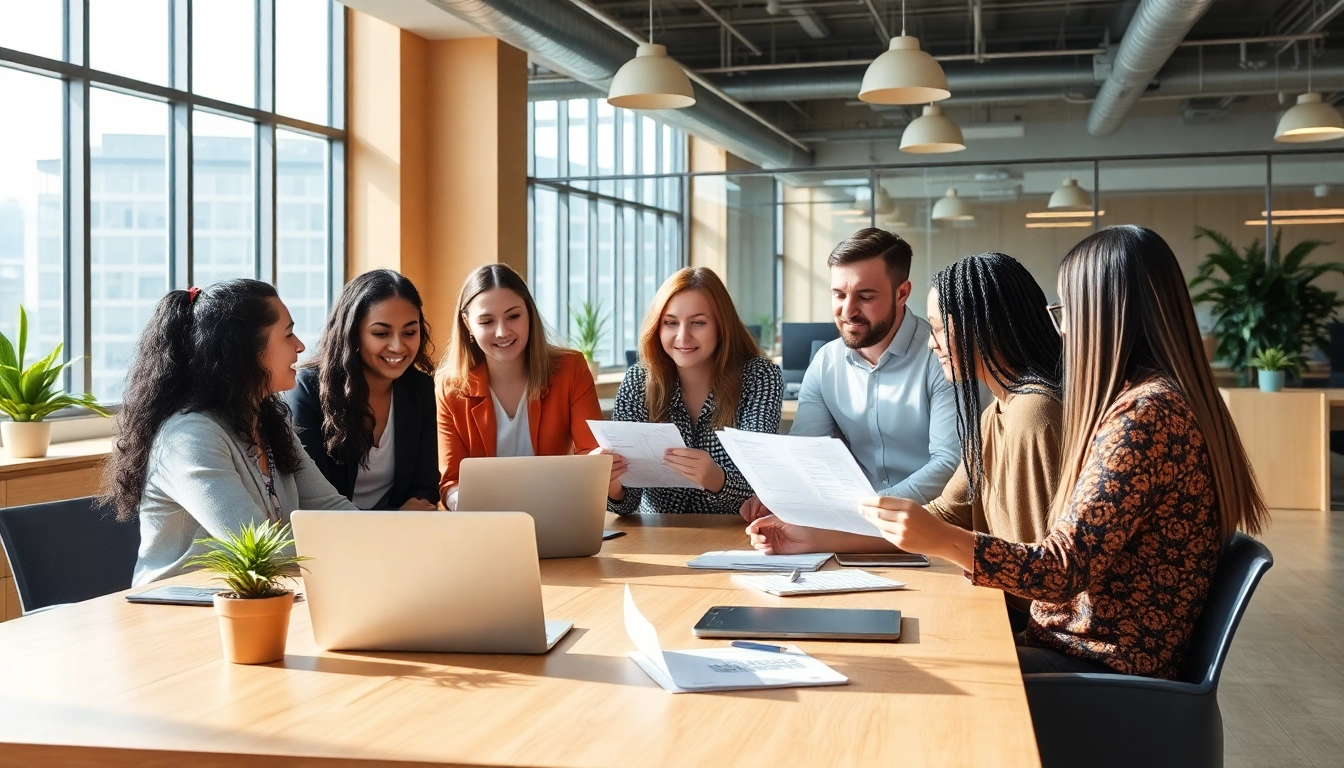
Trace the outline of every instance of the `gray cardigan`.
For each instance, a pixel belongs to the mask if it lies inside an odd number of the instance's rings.
[[[204,413],[179,413],[164,421],[152,446],[139,513],[141,543],[132,583],[137,586],[183,573],[185,561],[206,549],[193,543],[195,539],[220,536],[249,522],[263,522],[270,505],[258,464],[244,445],[222,424]],[[344,497],[340,495],[320,473],[294,436],[294,449],[302,464],[294,474],[276,473],[275,485],[284,523],[295,509],[357,509]]]

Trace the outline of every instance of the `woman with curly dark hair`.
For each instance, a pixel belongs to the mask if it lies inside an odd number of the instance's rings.
[[[288,519],[294,509],[354,509],[353,505],[333,489],[304,452],[289,423],[286,406],[277,394],[295,386],[294,366],[305,345],[293,334],[293,319],[272,285],[254,280],[241,279],[217,283],[205,289],[174,290],[160,300],[140,339],[128,378],[118,435],[104,475],[102,502],[114,508],[119,520],[140,519],[141,545],[132,583],[139,585],[177,575],[190,557],[204,550],[193,541],[238,531],[244,523]]]
[[[315,357],[298,369],[297,386],[286,395],[302,445],[326,479],[342,494],[362,509],[436,509],[439,495],[435,429],[436,410],[429,329],[423,315],[421,297],[412,282],[395,271],[383,269],[364,273],[347,284],[328,319]]]

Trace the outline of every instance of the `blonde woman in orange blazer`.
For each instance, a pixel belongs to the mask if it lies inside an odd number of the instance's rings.
[[[454,510],[460,461],[469,457],[564,455],[590,452],[598,446],[586,422],[602,418],[594,382],[583,355],[551,344],[526,284],[516,272],[501,263],[479,267],[467,279],[459,295],[457,315],[449,345],[439,364],[436,385],[441,498],[446,508]]]

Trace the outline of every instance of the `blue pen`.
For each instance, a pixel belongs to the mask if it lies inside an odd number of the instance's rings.
[[[733,647],[769,652],[784,653],[788,652],[787,648],[780,646],[744,641],[734,640],[729,643]]]

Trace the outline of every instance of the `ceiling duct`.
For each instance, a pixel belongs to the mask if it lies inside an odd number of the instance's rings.
[[[1109,75],[1092,106],[1088,120],[1088,131],[1095,136],[1106,136],[1117,130],[1128,112],[1144,93],[1158,72],[1214,0],[1143,0],[1135,11],[1118,49]]]
[[[434,5],[474,25],[483,32],[530,53],[533,59],[605,93],[615,72],[632,56],[635,46],[627,37],[597,21],[594,17],[567,0],[430,0]],[[766,167],[788,167],[812,164],[810,153],[777,129],[773,130],[729,101],[702,87],[697,87],[697,104],[683,110],[662,110],[649,113],[669,124],[709,141],[750,162]]]

